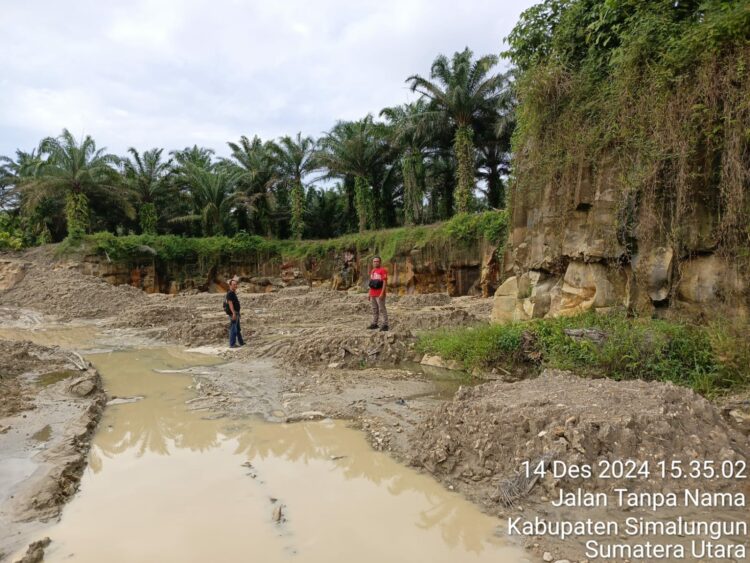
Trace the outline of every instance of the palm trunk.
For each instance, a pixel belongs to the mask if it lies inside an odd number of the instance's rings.
[[[151,202],[147,202],[142,204],[139,214],[140,215],[139,220],[141,228],[143,234],[156,234],[156,229],[158,217],[155,205]]]
[[[293,237],[298,240],[302,239],[304,228],[304,222],[303,218],[304,210],[304,189],[301,182],[296,182],[292,188],[291,201],[291,228]]]
[[[474,149],[472,141],[472,129],[467,125],[462,125],[457,129],[454,140],[454,151],[457,163],[457,184],[455,197],[456,209],[458,213],[464,213],[469,211],[472,207],[473,193],[475,185],[474,180],[475,172]]]
[[[69,192],[66,197],[66,205],[65,207],[68,233],[68,238],[72,240],[77,240],[83,237],[89,227],[89,221],[90,217],[88,197],[83,193],[79,192]]]
[[[403,198],[404,214],[404,225],[411,226],[419,221],[423,194],[423,180],[421,154],[410,151],[402,161],[402,169],[404,184],[404,194]]]
[[[355,182],[355,204],[358,218],[359,232],[361,233],[366,230],[368,221],[368,212],[371,205],[369,205],[369,197],[367,183],[365,179],[357,175]]]

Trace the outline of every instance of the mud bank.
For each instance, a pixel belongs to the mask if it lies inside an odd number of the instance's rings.
[[[0,365],[0,449],[3,453],[0,463],[0,492],[0,559],[27,543],[42,522],[58,517],[63,506],[76,492],[85,466],[91,437],[106,401],[98,373],[77,355],[59,348],[42,346],[30,343],[0,340],[0,355],[3,359]]]

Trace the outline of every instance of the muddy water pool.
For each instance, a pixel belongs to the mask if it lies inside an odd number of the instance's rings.
[[[106,409],[92,444],[90,458],[77,495],[65,508],[60,522],[43,532],[52,539],[44,561],[264,561],[434,561],[524,561],[523,550],[507,544],[498,531],[499,520],[480,513],[474,506],[430,479],[371,449],[362,434],[337,421],[273,425],[256,420],[217,418],[210,412],[190,410],[193,377],[170,370],[216,363],[212,357],[166,348],[146,349],[93,354],[86,356],[100,371],[108,394],[120,399]]]

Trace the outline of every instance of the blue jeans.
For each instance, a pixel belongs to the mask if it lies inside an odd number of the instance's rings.
[[[230,316],[229,337],[229,346],[234,347],[237,343],[240,345],[244,345],[244,340],[241,333],[240,318],[240,313],[236,313],[236,320],[232,320]]]

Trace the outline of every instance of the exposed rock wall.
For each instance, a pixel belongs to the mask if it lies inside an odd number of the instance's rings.
[[[623,308],[644,315],[684,313],[706,317],[721,315],[747,317],[750,310],[746,258],[722,250],[715,233],[719,211],[711,198],[697,197],[685,205],[690,209],[677,237],[654,226],[654,206],[633,206],[627,195],[611,188],[614,171],[603,164],[596,173],[582,166],[577,178],[531,190],[520,178],[513,197],[511,234],[503,262],[503,282],[496,291],[492,320],[496,322],[575,314],[587,310],[607,311],[614,307]]]
[[[98,255],[87,255],[77,266],[83,273],[98,276],[115,285],[125,284],[140,288],[147,292],[175,293],[186,290],[211,291],[223,291],[226,287],[226,280],[235,275],[239,276],[245,286],[256,292],[268,292],[283,287],[298,285],[322,286],[340,290],[355,288],[365,289],[373,250],[350,249],[302,259],[285,259],[279,256],[251,256],[226,258],[212,263],[197,261],[190,263],[169,262],[147,253],[141,258],[122,261],[113,261]],[[389,272],[389,288],[394,293],[403,294],[445,292],[453,296],[468,295],[493,296],[500,273],[495,247],[479,240],[475,246],[428,245],[398,254],[384,264]]]

